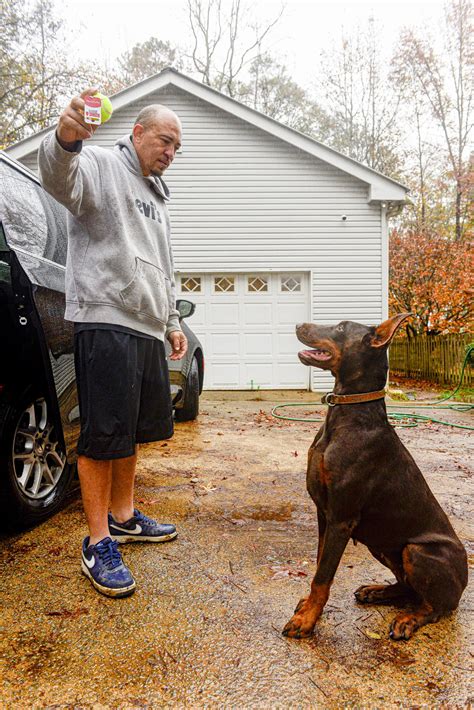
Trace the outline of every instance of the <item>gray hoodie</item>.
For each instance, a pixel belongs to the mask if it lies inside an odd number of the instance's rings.
[[[112,151],[97,146],[83,147],[79,141],[75,153],[62,149],[54,132],[47,135],[39,149],[40,176],[45,189],[68,209],[68,251],[66,267],[66,302],[65,319],[79,323],[98,322],[125,326],[163,340],[170,332],[180,329],[175,302],[175,289],[171,248],[169,218],[166,204],[170,191],[159,177],[144,177],[130,134],[119,140]]]

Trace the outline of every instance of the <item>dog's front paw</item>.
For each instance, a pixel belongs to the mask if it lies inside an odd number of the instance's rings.
[[[306,615],[300,613],[296,613],[285,626],[282,633],[285,636],[298,639],[302,638],[306,638],[312,635],[315,623],[314,621],[308,619]]]
[[[354,592],[357,602],[362,603],[372,603],[384,600],[384,592],[387,587],[380,585],[362,585]]]
[[[401,613],[393,621],[390,628],[390,633],[389,635],[392,640],[407,640],[411,638],[413,634],[419,626],[418,620],[414,614],[406,613]]]
[[[283,635],[293,638],[305,638],[311,636],[317,619],[319,615],[316,605],[310,603],[310,597],[304,597],[299,602],[293,616],[283,629]]]

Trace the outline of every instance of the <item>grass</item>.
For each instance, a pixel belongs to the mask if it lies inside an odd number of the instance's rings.
[[[466,387],[467,388],[462,388],[457,392],[455,396],[451,398],[453,402],[454,401],[465,402],[470,403],[474,402],[474,388]],[[454,390],[447,390],[438,393],[437,396],[438,399],[443,399],[441,398],[446,397]]]

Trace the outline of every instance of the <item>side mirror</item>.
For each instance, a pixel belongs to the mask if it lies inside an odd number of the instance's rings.
[[[183,299],[176,300],[176,307],[179,312],[179,316],[180,320],[191,316],[194,312],[196,307],[194,303]]]

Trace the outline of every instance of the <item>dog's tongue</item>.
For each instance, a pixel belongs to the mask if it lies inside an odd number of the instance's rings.
[[[300,354],[320,361],[327,360],[331,359],[331,354],[324,350],[316,349],[309,350],[304,350],[300,352]]]

